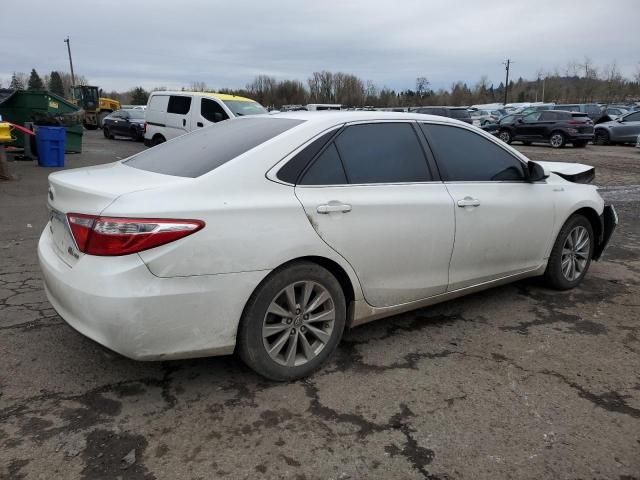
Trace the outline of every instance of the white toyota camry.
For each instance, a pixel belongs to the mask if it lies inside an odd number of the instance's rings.
[[[49,178],[50,221],[40,239],[38,252],[48,298],[57,311],[75,330],[132,359],[150,360],[236,353],[254,370],[274,380],[301,378],[319,368],[335,349],[345,328],[522,278],[541,274],[551,288],[574,288],[585,277],[591,261],[600,257],[618,221],[614,209],[604,202],[590,182],[595,170],[586,165],[535,162],[479,129],[453,119],[417,114],[377,112],[295,112],[228,120],[181,137],[127,159],[101,166],[56,172]]]

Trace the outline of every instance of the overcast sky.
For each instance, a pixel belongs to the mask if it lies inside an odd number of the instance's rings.
[[[569,61],[582,61],[586,55],[600,67],[616,61],[621,72],[629,78],[640,68],[640,0],[594,1],[585,0],[479,1],[412,1],[346,0],[224,1],[191,0],[121,1],[22,0],[11,2],[10,14],[3,8],[0,17],[0,78],[6,87],[12,71],[28,72],[35,67],[40,74],[69,69],[64,37],[70,36],[75,71],[106,90],[127,90],[139,84],[146,88],[187,86],[193,81],[203,81],[213,88],[245,86],[257,73],[305,81],[312,71],[326,70],[353,73],[378,85],[399,89],[415,87],[416,76],[427,76],[433,88],[448,87],[457,79],[473,84],[484,74],[497,85],[504,77],[503,59],[513,59],[512,77],[535,78],[537,70],[553,71],[557,66],[562,72]]]

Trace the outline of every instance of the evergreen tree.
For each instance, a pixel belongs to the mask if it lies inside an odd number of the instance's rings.
[[[25,88],[24,84],[22,80],[16,73],[17,72],[13,72],[9,88],[12,89],[23,89]]]
[[[52,71],[50,75],[49,83],[48,88],[51,92],[60,96],[64,97],[65,94],[62,79],[60,75],[57,71]]]
[[[35,69],[32,69],[28,83],[27,89],[30,90],[44,90],[45,88],[43,81],[41,79],[37,73]]]
[[[141,87],[135,87],[131,92],[131,98],[130,103],[134,105],[146,105],[149,95],[150,94]]]

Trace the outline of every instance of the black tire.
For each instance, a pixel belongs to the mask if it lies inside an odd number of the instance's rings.
[[[136,128],[131,128],[129,134],[130,132],[130,138],[134,141],[138,141],[140,140],[140,136]]]
[[[606,145],[610,144],[610,137],[607,131],[603,129],[597,129],[595,132],[594,143],[597,145]]]
[[[575,214],[566,221],[559,233],[552,249],[544,275],[544,282],[550,287],[559,290],[566,290],[576,287],[583,279],[589,268],[593,254],[595,245],[595,239],[592,226],[588,219],[584,216],[579,214]],[[563,260],[562,256],[565,243],[570,233],[574,231],[577,227],[584,227],[589,235],[589,245],[586,263],[582,269],[579,276],[574,279],[570,279],[563,273],[562,264]]]
[[[532,144],[532,142],[530,141],[524,141],[522,142],[524,146],[531,146]]]
[[[552,148],[564,148],[566,144],[566,137],[563,132],[557,131],[553,131],[555,132],[552,132],[549,138],[549,142]]]
[[[346,320],[346,302],[340,283],[328,270],[314,263],[308,262],[296,262],[273,272],[256,288],[245,307],[238,331],[236,352],[248,366],[261,375],[275,381],[288,381],[305,377],[319,369],[335,350],[342,336]],[[272,358],[268,352],[263,337],[263,325],[268,314],[269,307],[287,286],[306,281],[321,285],[330,295],[334,311],[333,328],[328,339],[316,356],[297,366],[282,365]],[[299,314],[291,325],[292,334],[299,319]],[[296,343],[298,337],[305,328],[301,325],[296,335]]]
[[[585,148],[588,142],[584,140],[579,140],[581,141],[576,141],[572,142],[573,147],[576,148]]]
[[[511,144],[513,140],[510,130],[504,129],[498,133],[498,138],[504,142],[508,144]]]
[[[110,139],[114,139],[114,137],[111,133],[108,127],[104,127],[103,130],[103,134],[105,138]]]
[[[165,142],[166,140],[163,136],[158,134],[153,137],[151,142],[151,146],[155,146],[160,145],[160,144]]]

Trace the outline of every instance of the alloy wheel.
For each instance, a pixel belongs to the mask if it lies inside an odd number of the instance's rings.
[[[271,359],[282,366],[295,367],[303,365],[317,357],[332,337],[335,320],[335,305],[333,297],[325,287],[315,281],[300,281],[291,284],[284,288],[273,298],[264,317],[262,330],[263,344]]]
[[[503,131],[499,133],[499,139],[506,143],[509,143],[511,139],[511,135],[507,131]]]
[[[563,245],[561,259],[561,269],[564,277],[570,281],[574,281],[582,275],[587,265],[590,251],[590,241],[589,234],[586,228],[582,226],[577,226],[569,233]]]
[[[553,135],[552,135],[550,139],[550,142],[551,146],[557,148],[562,146],[564,138],[563,138],[562,134],[557,133]]]

